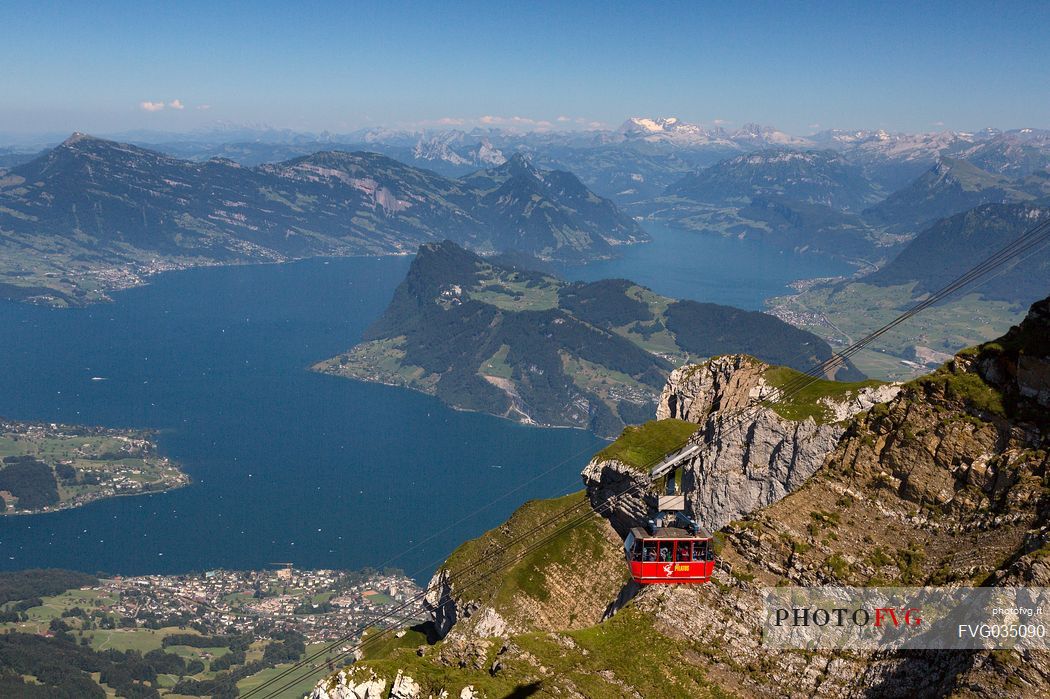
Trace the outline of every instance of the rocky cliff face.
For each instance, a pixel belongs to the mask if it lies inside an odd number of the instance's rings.
[[[1050,579],[1047,478],[1050,473],[1050,417],[1041,387],[1050,352],[1050,300],[1035,305],[1024,322],[998,341],[962,352],[937,372],[905,385],[894,399],[855,417],[813,478],[783,500],[725,528],[721,558],[732,566],[738,584],[726,595],[707,587],[695,625],[708,639],[727,632],[739,638],[732,658],[726,655],[714,665],[759,664],[789,673],[797,682],[792,692],[800,696],[1047,696],[1050,691],[1050,654],[1044,652],[872,653],[826,654],[771,653],[748,640],[746,630],[757,627],[753,620],[742,624],[735,610],[756,608],[761,587],[788,583],[800,585],[926,585],[1045,586]],[[688,614],[688,592],[676,592],[658,614]],[[747,674],[750,693],[775,693],[767,672]]]
[[[734,519],[777,501],[804,483],[817,469],[845,431],[845,420],[895,396],[900,387],[890,384],[840,384],[818,381],[829,395],[812,394],[804,397],[810,402],[805,419],[792,419],[778,412],[779,403],[803,379],[771,380],[771,367],[746,355],[730,355],[674,370],[664,388],[658,405],[657,418],[686,420],[701,426],[691,440],[704,447],[698,455],[684,464],[682,485],[687,495],[687,514],[714,531]],[[582,473],[594,507],[632,488],[645,474],[645,469],[598,457]],[[610,520],[622,535],[632,526],[642,526],[655,508],[657,493],[651,489],[623,499],[614,510]],[[795,397],[785,411],[787,416],[800,415]]]

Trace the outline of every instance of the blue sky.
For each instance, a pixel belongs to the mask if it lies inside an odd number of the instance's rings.
[[[225,121],[305,130],[343,132],[364,126],[473,125],[479,123],[582,127],[591,123],[616,126],[628,115],[676,115],[690,121],[736,126],[754,120],[800,134],[827,127],[909,130],[1050,127],[1050,66],[1045,45],[1050,3],[664,3],[523,3],[179,2],[12,3],[0,1],[0,132],[110,132],[133,129],[194,130]]]

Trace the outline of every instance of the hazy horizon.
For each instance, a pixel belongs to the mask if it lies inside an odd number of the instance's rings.
[[[239,137],[260,137],[260,142],[270,142],[264,136],[272,135],[276,144],[279,136],[298,139],[314,138],[320,142],[329,141],[335,142],[371,131],[403,132],[407,134],[441,133],[456,130],[468,133],[475,131],[485,132],[500,130],[507,133],[520,135],[539,134],[616,132],[630,118],[667,118],[673,116],[682,122],[699,125],[711,129],[719,127],[730,135],[746,125],[759,122],[745,122],[738,125],[704,123],[670,115],[632,115],[619,123],[577,127],[569,125],[555,125],[549,128],[519,128],[512,126],[490,126],[482,124],[453,124],[396,128],[377,124],[342,132],[301,130],[266,124],[217,122],[186,130],[130,129],[117,131],[74,129],[69,131],[29,132],[0,131],[0,147],[55,145],[78,133],[105,139],[123,139],[147,143],[161,143],[166,140],[191,140],[195,137],[218,143],[223,142],[222,134],[228,134],[235,140]],[[1027,125],[1004,127],[988,124],[978,129],[953,129],[943,126],[917,131],[881,129],[893,134],[932,134],[939,133],[974,134],[989,128],[1006,132],[1024,129],[1050,130],[1046,127]],[[880,127],[855,126],[847,127],[832,126],[800,132],[790,132],[774,124],[760,123],[761,127],[772,127],[796,137],[807,138],[829,131],[854,132],[880,130]]]
[[[524,130],[615,128],[627,117],[673,115],[690,122],[734,128],[753,121],[799,136],[830,128],[917,132],[1050,127],[1050,105],[1031,98],[1045,83],[1047,62],[1036,46],[1050,17],[1048,4],[989,6],[971,3],[931,3],[918,7],[844,3],[795,7],[773,4],[658,11],[636,6],[586,3],[533,5],[492,10],[480,2],[436,7],[394,3],[345,5],[323,1],[293,8],[271,3],[221,5],[193,2],[172,6],[106,2],[88,7],[49,4],[0,9],[7,36],[5,89],[0,94],[0,134],[117,133],[132,131],[193,132],[219,123],[260,124],[293,131],[346,133],[375,125],[394,129],[512,127]]]

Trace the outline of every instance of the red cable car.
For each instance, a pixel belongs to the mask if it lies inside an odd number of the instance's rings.
[[[671,583],[705,583],[709,581],[715,568],[715,560],[710,533],[700,529],[695,533],[676,527],[654,527],[652,532],[638,526],[630,531],[624,542],[626,560],[633,580],[640,584]]]
[[[686,502],[681,486],[681,464],[701,451],[701,444],[690,441],[678,449],[666,455],[649,472],[649,482],[656,484],[662,480],[665,494],[658,497],[657,504],[658,513],[654,519],[649,519],[649,529],[637,527],[631,529],[624,541],[625,556],[632,579],[638,584],[673,583],[707,583],[711,578],[716,564],[711,535],[685,514]]]

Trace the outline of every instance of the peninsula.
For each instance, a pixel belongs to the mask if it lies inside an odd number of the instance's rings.
[[[157,453],[157,448],[147,432],[67,425],[0,421],[0,514],[33,514],[77,507],[99,499],[164,491],[187,485],[191,479],[175,463]]]
[[[831,357],[830,346],[814,334],[798,329],[770,315],[720,305],[670,299],[623,278],[576,284],[481,256],[447,241],[423,245],[385,313],[366,332],[362,342],[344,353],[314,365],[314,370],[345,377],[412,388],[438,397],[454,408],[485,412],[530,424],[588,429],[602,436],[616,436],[625,425],[642,422],[652,415],[661,388],[674,366],[726,353],[743,353],[802,370]],[[854,382],[866,378],[847,362],[832,378]]]

